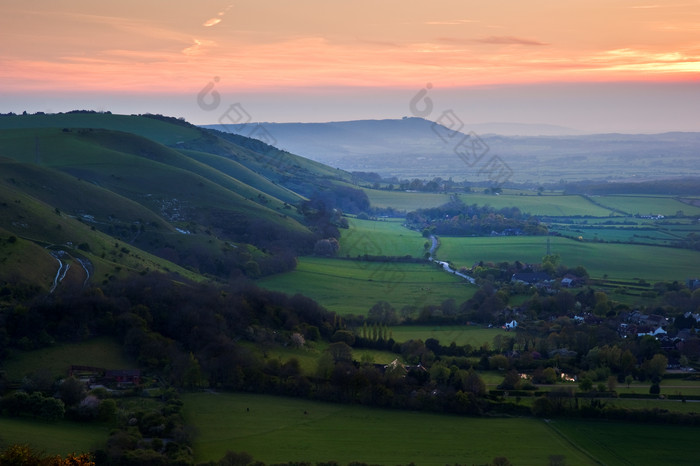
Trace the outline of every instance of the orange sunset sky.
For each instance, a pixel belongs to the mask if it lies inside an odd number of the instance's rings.
[[[184,117],[195,123],[216,123],[220,110],[198,106],[196,96],[210,81],[224,104],[240,102],[257,121],[323,121],[362,118],[399,118],[409,114],[408,101],[429,82],[436,107],[453,109],[467,122],[506,121],[559,124],[587,131],[700,131],[700,1],[611,0],[561,1],[458,1],[310,0],[178,1],[168,0],[72,1],[38,0],[22,2],[0,0],[0,112],[42,111],[53,112],[84,108],[122,113],[160,113]]]

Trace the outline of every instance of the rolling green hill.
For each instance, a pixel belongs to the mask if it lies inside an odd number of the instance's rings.
[[[75,261],[84,257],[96,269],[90,279],[108,279],[120,273],[154,270],[175,271],[194,279],[205,275],[227,278],[243,273],[253,277],[288,269],[294,264],[288,257],[311,250],[316,237],[297,208],[314,191],[348,183],[350,175],[240,136],[219,137],[215,131],[204,130],[177,119],[155,115],[133,116],[79,112],[53,115],[5,115],[0,118],[0,207],[3,211],[0,226],[5,241],[13,237],[12,266],[0,269],[0,282],[22,277],[49,289],[59,263],[45,248],[63,249]],[[66,273],[66,281],[74,275],[76,283],[86,279],[75,266]],[[37,263],[39,267],[21,267],[19,263]]]

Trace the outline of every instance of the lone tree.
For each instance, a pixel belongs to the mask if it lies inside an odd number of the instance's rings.
[[[335,363],[342,362],[352,362],[352,351],[351,347],[344,342],[340,341],[329,344],[328,349],[327,350],[332,357]]]

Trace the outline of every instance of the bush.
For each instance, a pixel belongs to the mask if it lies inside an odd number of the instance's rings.
[[[253,456],[246,452],[237,452],[227,451],[223,458],[218,462],[218,466],[246,466],[253,461]]]
[[[546,397],[543,396],[536,399],[533,403],[532,410],[532,414],[537,417],[549,417],[553,412],[554,407],[551,401]]]

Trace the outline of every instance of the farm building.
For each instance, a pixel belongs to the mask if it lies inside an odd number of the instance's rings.
[[[141,381],[141,371],[136,369],[118,370],[109,370],[102,368],[90,366],[72,365],[69,370],[69,375],[78,379],[89,385],[96,384],[101,384],[109,386],[125,387],[126,386],[140,385]]]
[[[513,274],[511,278],[511,282],[518,282],[526,284],[533,285],[539,283],[547,282],[551,280],[551,278],[548,273],[542,272],[532,272],[528,273],[517,273]]]
[[[104,377],[106,381],[114,383],[118,386],[139,385],[141,381],[141,370],[107,370]]]

